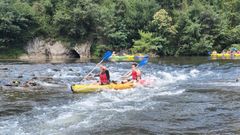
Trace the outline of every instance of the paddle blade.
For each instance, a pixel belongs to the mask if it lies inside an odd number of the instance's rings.
[[[147,64],[148,60],[148,58],[145,58],[141,61],[140,62],[138,65],[138,67],[140,67],[146,64]]]
[[[102,61],[105,61],[109,59],[111,57],[112,53],[111,51],[107,51],[104,55],[102,59],[104,60]]]

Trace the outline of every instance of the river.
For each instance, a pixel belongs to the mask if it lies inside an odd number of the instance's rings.
[[[80,94],[73,94],[68,87],[72,84],[78,83],[81,79],[89,70],[95,66],[95,62],[87,62],[75,60],[60,61],[30,62],[25,62],[13,60],[5,60],[0,62],[0,85],[3,86],[14,80],[24,82],[36,76],[38,82],[46,87],[32,90],[28,89],[22,90],[0,88],[0,135],[30,135],[34,134],[49,135],[86,135],[90,134],[117,135],[128,134],[132,135],[139,134],[143,135],[168,134],[240,134],[240,82],[235,82],[236,78],[240,76],[240,60],[210,60],[206,57],[168,57],[153,60],[141,68],[144,79],[153,80],[151,86],[141,87],[121,91],[109,90],[94,93]],[[107,62],[106,65],[110,71],[112,80],[116,80],[130,69],[131,63],[125,62]],[[84,81],[85,84],[94,81]]]

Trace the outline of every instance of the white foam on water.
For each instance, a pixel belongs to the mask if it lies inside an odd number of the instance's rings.
[[[66,78],[78,78],[78,76],[74,75],[70,75],[67,73],[57,73],[53,75],[53,78],[68,79]]]
[[[53,119],[51,119],[47,121],[46,122],[45,124],[49,126],[54,126],[52,125],[61,126],[62,124],[67,125],[68,125],[77,121],[78,121],[78,115],[77,115],[72,112],[61,112],[63,113],[59,113],[57,117]]]
[[[157,94],[160,95],[169,95],[167,96],[174,95],[178,95],[183,93],[184,91],[185,93],[185,89],[180,89],[176,91],[171,92],[173,91],[167,91]]]
[[[190,71],[190,76],[195,77],[200,73],[200,71],[196,69],[194,69]]]
[[[137,112],[147,110],[152,107],[155,103],[155,101],[151,101],[152,98],[162,96],[162,97],[169,96],[175,96],[184,93],[185,89],[180,87],[181,82],[192,80],[196,78],[203,77],[210,77],[216,73],[209,71],[204,72],[199,70],[195,68],[191,68],[190,70],[180,69],[173,70],[167,66],[164,70],[158,71],[152,71],[143,78],[147,80],[151,80],[152,83],[153,84],[145,87],[141,86],[131,89],[123,90],[119,91],[111,90],[106,90],[98,93],[86,94],[79,94],[82,98],[77,99],[63,105],[53,106],[46,105],[42,106],[35,106],[31,112],[32,116],[26,115],[16,116],[7,120],[0,122],[3,127],[0,126],[0,134],[10,134],[14,133],[19,134],[33,134],[37,133],[44,134],[65,134],[75,130],[79,131],[84,130],[90,130],[102,124],[110,121],[116,116],[126,114],[130,112]],[[69,67],[67,68],[63,68],[59,71],[55,72],[51,70],[46,71],[53,73],[53,78],[60,78],[64,79],[71,78],[75,78],[80,77],[71,73],[81,72],[82,68],[80,67]],[[116,79],[117,80],[121,77],[123,73],[129,70],[123,69],[117,72],[112,72],[111,76],[112,80]],[[232,85],[231,83],[227,83],[227,85]],[[71,68],[73,70],[68,70]]]
[[[0,121],[0,126],[1,124],[0,129],[0,133],[1,135],[8,134],[16,134],[27,135],[27,133],[25,133],[22,127],[21,128],[18,120],[17,118],[14,122],[13,120]]]

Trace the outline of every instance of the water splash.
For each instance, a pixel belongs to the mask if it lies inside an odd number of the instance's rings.
[[[13,65],[3,65],[11,70],[0,75],[3,80],[1,84],[5,81],[11,80],[19,75],[30,76],[21,80],[33,77],[32,72],[36,77],[43,76],[52,77],[54,81],[58,82],[56,85],[64,84],[69,90],[56,87],[54,91],[48,90],[33,95],[34,91],[30,92],[27,98],[21,93],[0,91],[0,95],[12,95],[12,102],[18,103],[22,100],[26,100],[33,105],[31,109],[18,115],[12,115],[0,117],[0,134],[75,134],[93,133],[92,130],[97,129],[95,133],[107,131],[113,134],[115,129],[127,127],[137,128],[142,127],[148,131],[158,134],[165,129],[174,128],[175,133],[181,129],[190,130],[186,125],[194,125],[193,129],[199,133],[203,133],[201,126],[208,130],[208,127],[204,127],[206,123],[210,125],[217,125],[220,129],[222,122],[224,126],[224,119],[228,119],[230,116],[221,116],[225,113],[230,114],[237,124],[239,113],[239,109],[231,110],[228,105],[238,109],[239,105],[233,103],[232,98],[238,100],[239,92],[235,91],[234,95],[229,93],[227,89],[239,88],[240,84],[232,81],[238,76],[238,65],[203,64],[197,65],[168,65],[150,64],[143,67],[143,79],[150,80],[153,84],[145,87],[141,86],[135,88],[122,91],[108,90],[96,93],[82,94],[71,94],[69,89],[71,84],[78,83],[81,78],[91,69],[94,64],[81,64],[59,64],[55,65],[49,64],[42,64],[34,65],[24,64],[20,65],[22,72],[17,72]],[[130,63],[107,63],[106,65],[109,69],[111,73],[111,78],[117,80],[123,74],[129,71],[130,67]],[[5,102],[0,104],[3,109],[4,105],[10,105],[7,96],[0,96]],[[39,80],[41,84],[51,87],[51,83],[49,83]],[[207,121],[205,117],[212,119],[217,118],[219,121]],[[221,108],[223,101],[229,104]],[[91,83],[87,79],[84,83]]]

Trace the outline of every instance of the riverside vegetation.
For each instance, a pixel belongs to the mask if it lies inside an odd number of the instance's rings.
[[[0,0],[0,57],[17,57],[22,54],[27,43],[37,37],[41,37],[47,39],[52,39],[69,43],[70,46],[82,42],[91,41],[91,53],[96,56],[100,55],[107,50],[112,50],[116,51],[125,50],[130,50],[131,53],[145,53],[157,55],[207,55],[209,51],[214,50],[220,51],[227,48],[240,46],[240,0],[146,0],[75,0],[71,1],[67,0]]]

